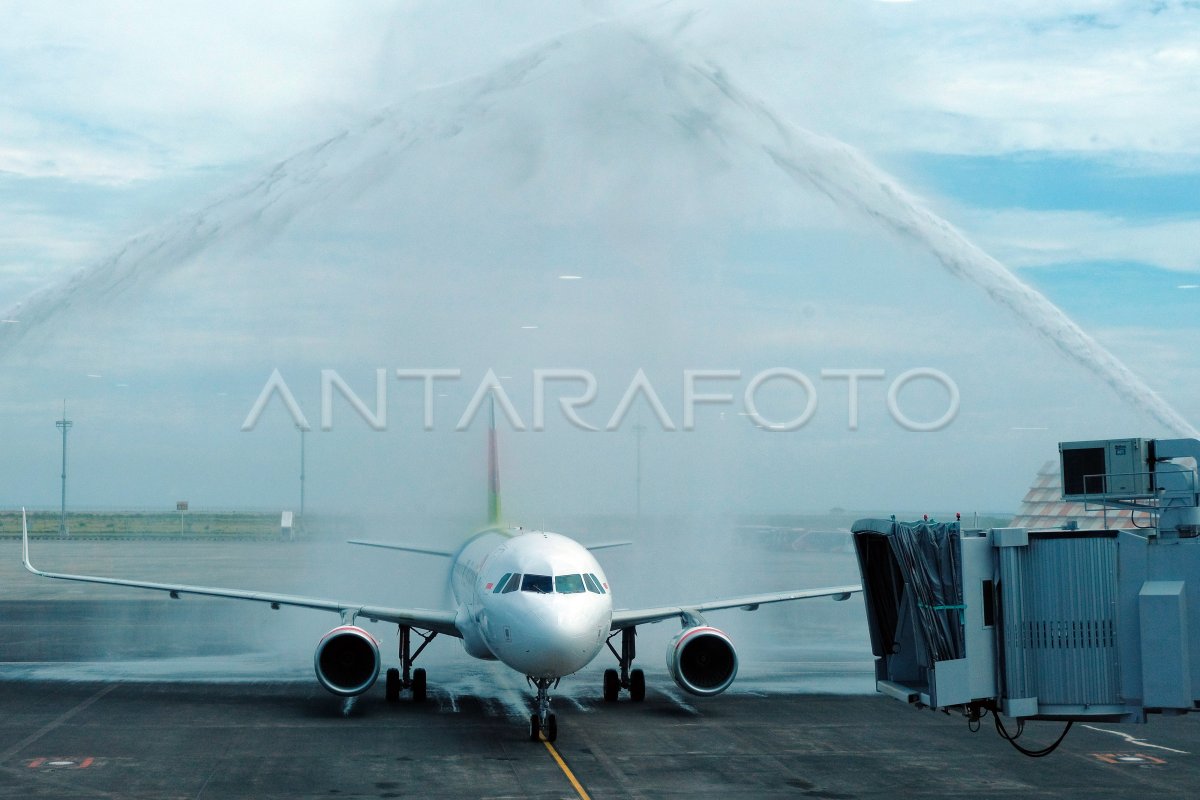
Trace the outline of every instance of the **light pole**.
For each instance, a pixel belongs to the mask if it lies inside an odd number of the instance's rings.
[[[56,426],[62,433],[62,456],[60,526],[59,531],[60,536],[67,536],[69,533],[66,522],[65,510],[66,504],[67,470],[67,434],[74,423],[66,418],[66,403],[64,399],[63,408],[63,418],[56,422]]]

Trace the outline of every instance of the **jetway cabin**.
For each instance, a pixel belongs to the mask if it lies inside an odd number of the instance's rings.
[[[1018,528],[965,529],[957,522],[860,519],[853,527],[880,692],[919,706],[960,711],[974,722],[988,711],[1018,720],[1145,722],[1149,713],[1180,714],[1200,708],[1200,495],[1196,494],[1200,440],[1120,439],[1059,444],[1064,496],[1102,507],[1108,515],[1131,515],[1138,527],[1134,531]]]

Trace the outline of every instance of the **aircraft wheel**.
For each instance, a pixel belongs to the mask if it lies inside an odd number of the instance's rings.
[[[412,686],[413,701],[419,703],[425,702],[427,698],[427,677],[426,670],[422,668],[418,668],[413,671]]]
[[[549,742],[554,742],[557,737],[557,726],[556,715],[550,714],[548,718],[545,733],[545,739]]]
[[[646,688],[644,672],[640,669],[633,669],[630,674],[630,696],[632,701],[637,702],[642,702],[645,698],[645,694]]]
[[[535,742],[540,740],[540,724],[537,712],[530,715],[529,740]]]
[[[385,694],[387,702],[398,702],[401,689],[399,670],[395,668],[389,668],[386,673],[386,689]]]
[[[616,702],[620,691],[620,685],[618,676],[615,669],[608,669],[604,671],[603,686],[603,697],[605,702]]]

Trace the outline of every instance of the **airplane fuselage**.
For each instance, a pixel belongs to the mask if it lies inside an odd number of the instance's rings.
[[[511,668],[534,678],[557,678],[572,674],[588,664],[604,646],[612,621],[612,601],[605,574],[593,555],[576,541],[556,533],[509,528],[495,528],[481,532],[466,543],[454,558],[451,577],[452,589],[458,609],[455,624],[462,634],[465,651],[477,658],[499,660]]]

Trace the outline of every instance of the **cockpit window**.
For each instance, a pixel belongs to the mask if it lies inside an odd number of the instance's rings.
[[[565,575],[559,575],[554,577],[555,590],[560,593],[581,593],[585,591],[585,585],[582,576],[578,574],[569,574]]]
[[[552,576],[528,574],[524,576],[521,586],[521,590],[524,591],[547,594],[553,592],[553,583]]]
[[[522,575],[517,573],[510,578],[504,588],[502,593],[508,593],[516,591],[521,587]]]
[[[493,589],[493,593],[500,593],[504,587],[511,575],[511,573],[505,573],[495,584]]]
[[[598,594],[603,594],[605,593],[595,576],[591,574],[584,574],[582,577],[588,591]]]

